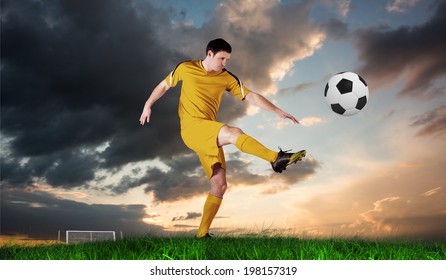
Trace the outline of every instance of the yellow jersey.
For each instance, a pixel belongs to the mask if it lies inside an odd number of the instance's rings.
[[[251,91],[243,85],[240,79],[225,69],[219,72],[214,72],[208,73],[203,66],[201,60],[181,62],[165,79],[167,83],[170,87],[175,87],[179,81],[182,81],[181,95],[179,102],[178,112],[181,122],[182,127],[195,118],[216,121],[218,109],[219,109],[222,97],[225,91],[229,92],[240,100],[244,100],[245,96]]]

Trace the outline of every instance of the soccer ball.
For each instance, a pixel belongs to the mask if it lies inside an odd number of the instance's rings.
[[[368,87],[364,79],[356,73],[350,72],[342,72],[332,76],[326,85],[325,90],[325,99],[333,111],[341,115],[348,116],[354,115],[364,108],[368,101],[369,95]]]

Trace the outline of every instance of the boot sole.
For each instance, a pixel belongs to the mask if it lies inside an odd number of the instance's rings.
[[[295,153],[291,156],[290,160],[287,165],[287,166],[292,164],[296,164],[295,163],[302,160],[306,155],[306,150],[302,150],[300,151]]]

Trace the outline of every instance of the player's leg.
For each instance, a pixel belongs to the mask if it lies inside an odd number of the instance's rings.
[[[245,134],[240,128],[224,125],[220,130],[218,136],[218,140],[217,142],[219,146],[222,146],[230,144],[234,144],[240,151],[257,156],[269,162],[274,162],[278,156],[278,152],[269,149],[255,139]]]
[[[218,163],[213,166],[213,174],[210,180],[211,186],[211,190],[208,195],[205,203],[203,209],[203,214],[201,222],[197,233],[195,238],[201,238],[209,236],[209,229],[220,207],[222,200],[224,194],[227,188],[226,173],[225,169],[221,167],[221,163]]]
[[[223,198],[227,188],[226,171],[222,166],[221,163],[216,163],[213,167],[213,174],[210,180],[211,187],[210,194],[217,197],[222,198]]]

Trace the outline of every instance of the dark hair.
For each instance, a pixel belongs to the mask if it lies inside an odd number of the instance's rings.
[[[207,55],[209,50],[213,52],[214,54],[214,55],[221,51],[225,51],[226,52],[231,53],[232,49],[230,44],[223,39],[219,38],[218,38],[209,42],[206,48],[206,55]]]

